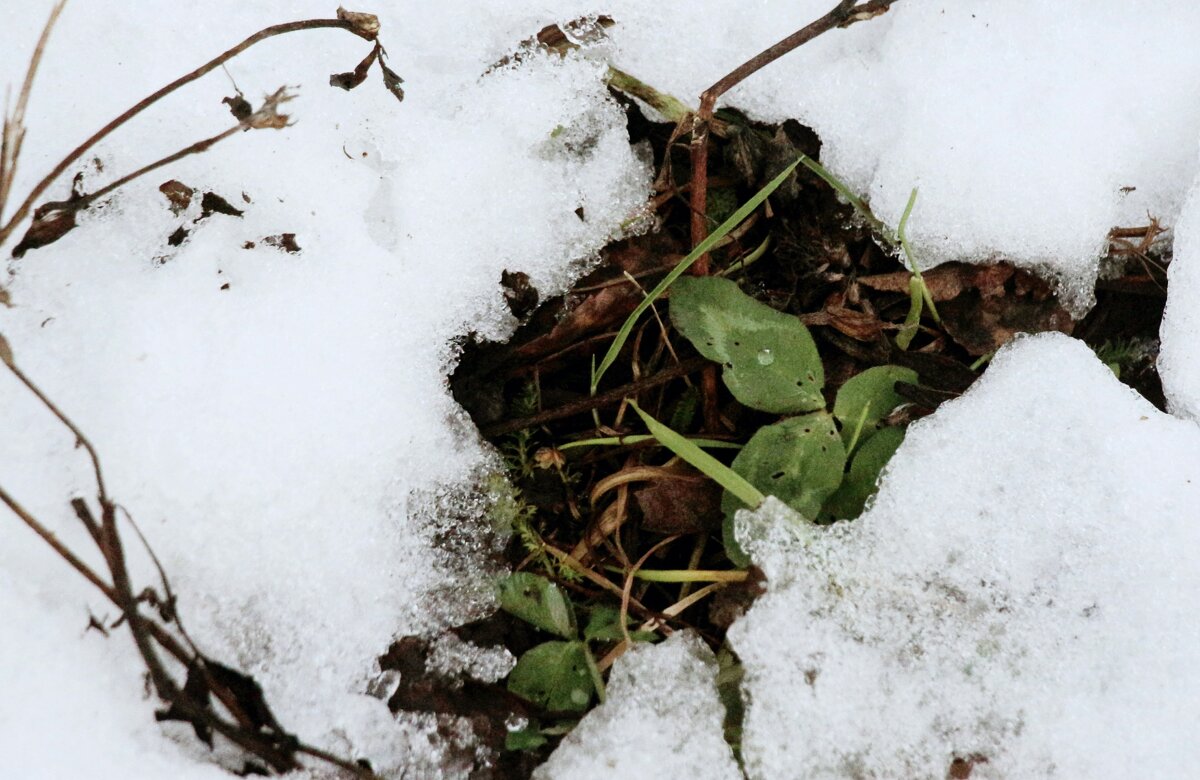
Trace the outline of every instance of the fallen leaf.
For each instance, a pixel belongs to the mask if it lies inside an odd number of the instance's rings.
[[[539,302],[539,294],[536,288],[530,284],[530,280],[528,274],[521,272],[511,272],[505,269],[501,275],[501,285],[504,291],[504,296],[511,312],[517,319],[523,319],[536,308]]]
[[[859,341],[870,342],[877,340],[882,334],[883,324],[877,316],[839,306],[827,306],[823,311],[801,315],[800,319],[807,325],[832,327],[844,334]]]
[[[1074,321],[1055,298],[1051,286],[1036,275],[1003,262],[980,267],[952,261],[923,273],[925,283],[938,306],[944,328],[951,338],[970,354],[977,356],[993,352],[1020,332],[1058,331],[1069,334],[1074,328]],[[879,291],[907,294],[910,275],[907,271],[858,278],[859,285]]]
[[[982,295],[1002,295],[1005,283],[1013,274],[1016,269],[1008,263],[996,263],[991,265],[979,266],[951,261],[924,272],[922,276],[935,302],[949,301],[970,289],[979,290]],[[860,277],[857,281],[862,285],[881,292],[893,292],[907,295],[912,274],[906,271]]]
[[[13,250],[12,255],[15,259],[23,257],[29,249],[36,249],[56,242],[77,226],[76,215],[78,208],[76,204],[77,198],[72,196],[72,200],[46,203],[36,209],[32,222],[22,239]]]
[[[369,54],[350,72],[336,74],[332,74],[329,78],[330,85],[349,91],[360,85],[367,77],[371,65],[375,62],[379,55],[380,49],[377,43]]]
[[[384,62],[384,57],[380,55],[379,62],[385,87],[396,97],[398,101],[403,101],[405,96],[404,90],[401,86],[404,80]]]
[[[295,240],[295,233],[281,233],[281,234],[264,237],[261,241],[268,245],[272,246],[290,253],[298,253],[302,250]]]
[[[201,214],[197,221],[204,219],[216,213],[237,217],[243,216],[244,211],[232,206],[226,199],[211,191],[204,193],[201,199]]]
[[[696,533],[711,530],[718,525],[722,517],[720,507],[721,489],[711,480],[698,475],[658,479],[633,494],[636,501],[643,514],[641,525],[646,530],[666,535]]]
[[[159,191],[168,199],[170,211],[177,216],[181,214],[190,206],[195,190],[182,182],[173,179],[160,184]]]
[[[589,334],[602,331],[621,321],[633,311],[641,300],[641,294],[629,284],[606,287],[594,292],[563,316],[549,332],[522,345],[515,350],[516,359],[531,361],[573,345]]]

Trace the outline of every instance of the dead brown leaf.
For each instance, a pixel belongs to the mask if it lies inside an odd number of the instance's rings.
[[[655,480],[650,485],[635,492],[634,497],[643,514],[642,527],[647,530],[665,535],[688,534],[711,530],[719,523],[721,517],[720,504],[720,488],[712,481],[698,475],[694,477],[681,477]]]
[[[168,199],[170,211],[177,216],[183,213],[190,205],[195,190],[182,182],[173,179],[160,184],[159,191]]]
[[[802,315],[800,319],[808,326],[826,326],[831,327],[850,337],[862,342],[874,342],[882,335],[883,324],[877,316],[832,304],[821,311]]]
[[[1005,282],[1013,275],[1015,269],[1006,262],[983,266],[970,265],[965,263],[951,262],[923,272],[923,278],[935,302],[951,300],[969,289],[980,290],[983,295],[1002,295]],[[861,285],[878,291],[908,294],[911,275],[907,270],[893,273],[861,277],[857,280]]]
[[[624,319],[635,309],[641,299],[641,294],[630,285],[604,287],[588,296],[577,306],[568,312],[549,332],[522,345],[515,350],[516,357],[521,360],[533,360],[569,347],[587,335],[599,332]]]
[[[290,253],[299,253],[301,248],[296,241],[296,233],[280,233],[282,234],[268,236],[263,238],[262,242],[268,245]]]
[[[1049,284],[1032,273],[1003,262],[980,266],[951,262],[926,271],[922,276],[938,307],[943,326],[952,339],[973,355],[983,355],[994,351],[1020,332],[1058,331],[1070,334],[1074,326],[1073,320],[1057,301]],[[858,278],[859,285],[873,290],[907,294],[910,274],[904,271]]]
[[[366,80],[370,67],[378,59],[380,48],[377,44],[370,52],[351,72],[332,74],[329,79],[330,85],[349,91],[358,86]]]

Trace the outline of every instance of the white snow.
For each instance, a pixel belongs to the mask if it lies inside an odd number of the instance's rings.
[[[710,650],[696,634],[679,631],[658,645],[638,644],[618,660],[613,667],[607,689],[607,700],[587,714],[558,747],[549,760],[534,773],[535,780],[604,780],[618,776],[630,780],[653,780],[664,777],[685,777],[697,780],[732,780],[741,776],[729,745],[721,738],[724,709],[719,701],[715,681],[718,666]]]
[[[1055,271],[1066,279],[1065,292],[1077,302],[1088,303],[1106,233],[1116,225],[1145,224],[1147,210],[1172,226],[1197,168],[1200,130],[1200,58],[1190,36],[1200,24],[1200,5],[1180,0],[1150,4],[1096,0],[1065,14],[1060,6],[1035,0],[899,0],[885,16],[820,37],[749,78],[721,101],[765,120],[800,119],[822,136],[824,162],[856,191],[867,196],[876,215],[895,226],[913,187],[921,190],[908,230],[923,265],[953,258],[979,261],[993,255]],[[615,9],[618,65],[647,82],[696,104],[698,94],[745,60],[834,7],[830,0],[761,0],[752,9],[736,4],[698,4],[679,0]]]
[[[1158,366],[1165,394],[1173,414],[1195,420],[1200,419],[1200,313],[1200,187],[1193,186],[1176,229],[1173,260],[1168,268],[1169,297],[1161,328],[1161,350]]]
[[[248,132],[131,185],[64,240],[9,264],[13,308],[0,311],[0,327],[24,370],[79,424],[100,451],[110,491],[139,522],[172,578],[186,625],[206,653],[256,676],[282,724],[305,740],[352,757],[369,757],[378,771],[436,771],[438,755],[431,724],[418,718],[397,726],[383,702],[364,693],[392,636],[430,631],[480,615],[490,608],[490,534],[478,478],[493,464],[444,386],[455,339],[471,330],[501,338],[514,326],[497,286],[502,269],[525,270],[545,294],[560,289],[646,199],[649,174],[628,144],[624,115],[604,90],[602,61],[542,57],[481,77],[490,64],[543,23],[518,8],[494,12],[485,36],[457,35],[463,44],[448,55],[453,23],[472,8],[441,8],[432,23],[410,8],[382,17],[391,65],[409,81],[403,105],[383,89],[377,73],[351,94],[328,87],[329,73],[353,69],[370,45],[340,30],[307,32],[270,41],[229,63],[229,73],[252,102],[281,85],[298,85],[291,129]],[[33,97],[19,195],[69,148],[138,98],[270,22],[332,15],[324,3],[254,4],[226,2],[119,15],[92,3],[70,4],[53,38]],[[79,744],[69,761],[109,760],[112,777],[141,775],[140,752],[154,754],[152,702],[142,702],[133,645],[119,628],[103,652],[69,646],[47,660],[30,635],[79,636],[91,611],[116,616],[81,585],[35,606],[7,593],[0,690],[41,690],[49,710],[112,699],[108,737],[137,723],[138,747],[105,754],[102,739]],[[67,499],[95,495],[87,464],[66,431],[6,374],[0,380],[4,425],[0,469],[5,489],[98,567]],[[234,90],[219,71],[103,142],[84,168],[90,187],[232,124],[221,98]],[[0,524],[0,572],[32,593],[75,575],[11,515]],[[199,212],[174,217],[156,186],[169,178],[221,195],[246,215],[209,217],[177,248],[165,239]],[[0,44],[3,79],[18,81],[48,3],[5,8]],[[21,716],[22,699],[5,694],[0,717],[23,719],[23,729],[0,729],[0,757],[20,752],[30,730],[57,733],[52,720]],[[264,245],[263,237],[292,231],[303,251],[292,255]],[[157,584],[144,555],[130,544],[140,585]],[[43,751],[44,776],[61,776],[57,751]],[[71,678],[54,672],[82,653],[87,658]],[[123,665],[98,677],[88,670],[115,656]],[[432,546],[442,531],[457,537],[451,550]],[[132,695],[109,696],[123,682]]]
[[[500,339],[513,327],[496,284],[502,269],[527,271],[543,294],[560,290],[645,199],[649,178],[601,81],[607,61],[688,102],[734,66],[829,9],[833,0],[767,0],[754,4],[574,0],[560,3],[458,1],[381,7],[383,39],[409,94],[400,105],[372,77],[350,94],[328,88],[328,74],[352,69],[368,46],[347,33],[318,30],[269,41],[230,63],[229,73],[252,102],[283,84],[298,85],[291,129],[243,134],[127,187],[62,241],[12,264],[0,326],[22,366],[97,443],[112,493],[133,513],[171,574],[188,626],[205,650],[256,675],[283,724],[308,740],[398,774],[456,774],[430,718],[393,719],[369,689],[376,657],[394,635],[434,630],[487,610],[487,560],[494,541],[477,484],[492,462],[444,389],[457,338],[472,330]],[[1193,423],[1162,415],[1118,384],[1077,342],[1043,336],[1002,351],[980,385],[912,430],[868,517],[833,534],[756,545],[772,590],[734,630],[751,700],[744,745],[750,776],[943,776],[953,757],[987,756],[971,776],[1167,777],[1196,762],[1196,541],[1187,509],[1196,506],[1200,437]],[[894,225],[913,186],[921,190],[910,228],[922,263],[1001,256],[1058,273],[1072,302],[1087,302],[1109,227],[1144,223],[1148,212],[1179,228],[1163,342],[1163,382],[1176,415],[1200,414],[1194,257],[1200,196],[1180,210],[1198,170],[1200,57],[1192,41],[1200,7],[1177,0],[1151,5],[1099,0],[1071,13],[1035,0],[901,1],[883,18],[830,33],[757,74],[722,101],[766,120],[798,117],[823,137],[823,161]],[[217,776],[185,729],[155,725],[128,634],[85,632],[88,614],[116,614],[12,517],[0,523],[0,774],[28,777]],[[332,14],[324,2],[244,3],[222,0],[195,6],[68,4],[34,91],[17,195],[88,133],[161,84],[270,22]],[[737,776],[721,732],[710,661],[693,638],[636,650],[614,667],[609,703],[587,717],[541,774],[586,778],[606,759],[641,769],[679,760],[696,777]],[[77,550],[89,546],[65,499],[94,491],[86,463],[67,433],[9,377],[0,375],[0,483]],[[121,129],[80,166],[90,187],[228,126],[229,80],[219,70]],[[612,13],[611,42],[562,61],[544,57],[482,75],[542,25],[588,13]],[[165,238],[198,215],[171,216],[156,186],[169,178],[222,195],[246,215],[205,219],[178,248]],[[0,9],[0,80],[17,83],[50,1]],[[497,671],[509,661],[445,647],[446,663]],[[262,240],[291,231],[304,251],[287,255]],[[154,583],[146,558],[132,551],[139,583]],[[459,529],[452,553],[431,545],[446,530]],[[46,197],[65,197],[68,175]]]
[[[1200,498],[1200,428],[1159,412],[1115,378],[1084,345],[1061,335],[1026,337],[1000,352],[987,373],[967,394],[911,428],[870,511],[855,523],[781,542],[778,538],[790,524],[784,512],[765,510],[744,529],[754,538],[754,522],[771,523],[774,530],[752,546],[770,581],[770,590],[731,631],[730,637],[746,668],[749,705],[742,748],[750,777],[944,777],[954,757],[984,756],[971,777],[1168,777],[1200,760],[1200,667],[1197,663],[1200,528],[1195,521]]]

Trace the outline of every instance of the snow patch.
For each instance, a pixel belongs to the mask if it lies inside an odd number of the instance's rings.
[[[750,777],[943,777],[955,759],[977,761],[972,777],[1092,777],[1169,776],[1200,759],[1196,609],[1200,580],[1193,556],[1200,543],[1194,512],[1200,500],[1200,429],[1162,413],[1117,381],[1083,344],[1057,334],[1022,338],[998,354],[988,372],[968,393],[914,426],[888,468],[878,499],[868,513],[852,524],[757,542],[756,523],[769,523],[777,536],[791,524],[784,513],[770,508],[742,519],[747,541],[770,579],[770,590],[729,633],[745,665],[748,702],[743,749]]]
[[[733,780],[741,776],[729,745],[722,739],[723,706],[719,700],[715,682],[717,666],[712,653],[695,633],[678,632],[659,645],[638,644],[615,663],[607,687],[607,700],[587,714],[558,747],[548,761],[534,772],[534,780],[602,780],[614,777],[651,780],[663,777],[686,777],[698,780]]]

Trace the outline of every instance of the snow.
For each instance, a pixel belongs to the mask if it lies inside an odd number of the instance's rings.
[[[1200,418],[1200,355],[1197,336],[1200,332],[1200,226],[1200,188],[1194,185],[1175,231],[1174,254],[1168,270],[1169,295],[1160,333],[1161,349],[1158,367],[1169,406],[1173,414],[1195,420]]]
[[[618,777],[636,780],[684,776],[698,780],[732,780],[741,776],[729,745],[721,738],[724,709],[719,700],[716,687],[717,664],[710,650],[696,634],[680,631],[658,645],[638,644],[618,660],[613,668],[607,688],[607,700],[587,714],[558,747],[549,760],[534,773],[535,780],[585,780]]]
[[[780,539],[791,524],[777,505],[745,520],[742,530],[770,581],[770,591],[729,634],[745,666],[748,706],[743,745],[748,772],[754,778],[838,776],[944,777],[954,758],[985,757],[971,777],[1095,777],[1169,776],[1200,759],[1196,703],[1200,687],[1195,616],[1200,580],[1193,557],[1200,544],[1194,509],[1200,502],[1200,428],[1164,414],[1117,381],[1083,344],[1057,334],[1022,338],[999,353],[986,375],[963,396],[911,428],[870,511],[852,525]]]
[[[1037,0],[975,0],[971,2],[901,0],[884,16],[821,36],[751,77],[718,104],[735,106],[765,120],[799,119],[822,136],[824,163],[857,192],[866,194],[876,215],[895,226],[914,186],[920,190],[908,231],[923,266],[950,259],[980,260],[995,255],[1062,275],[1065,294],[1080,305],[1089,302],[1106,233],[1116,225],[1145,224],[1147,211],[1173,225],[1198,165],[1196,137],[1200,137],[1200,61],[1189,35],[1200,23],[1200,6],[1181,0],[1151,4],[1098,0],[1073,13]],[[831,9],[831,0],[761,0],[753,8],[713,3],[704,8],[679,0],[614,13],[619,66],[648,83],[694,103],[701,92],[746,59]]]
[[[97,444],[112,494],[134,514],[171,576],[189,630],[207,652],[256,676],[283,725],[310,741],[397,775],[461,774],[431,718],[393,718],[379,698],[376,659],[395,635],[435,631],[488,611],[490,558],[500,537],[488,524],[481,484],[494,462],[446,391],[444,377],[466,332],[502,339],[514,327],[496,283],[503,269],[526,271],[544,295],[563,289],[645,200],[650,176],[601,80],[608,62],[687,101],[745,59],[828,10],[832,0],[764,0],[754,5],[582,0],[560,4],[453,2],[378,7],[391,65],[407,79],[400,105],[372,78],[350,94],[328,88],[328,74],[352,69],[367,48],[341,31],[306,32],[266,42],[230,63],[229,74],[250,100],[294,84],[293,128],[240,135],[125,188],[63,240],[8,266],[13,309],[0,308],[0,327],[23,367]],[[748,670],[745,751],[750,776],[943,776],[954,757],[987,756],[971,776],[1165,777],[1196,761],[1195,536],[1189,527],[1200,444],[1194,423],[1161,414],[1125,389],[1077,342],[1051,336],[1025,339],[1002,352],[977,387],[912,429],[867,517],[831,534],[753,542],[771,589],[731,633]],[[1187,419],[1200,413],[1195,271],[1200,194],[1183,203],[1198,171],[1200,57],[1191,42],[1200,7],[1177,0],[1151,5],[1098,0],[1074,15],[1035,0],[901,1],[883,18],[830,33],[757,74],[722,100],[766,121],[797,117],[822,135],[824,162],[894,225],[914,185],[921,191],[909,228],[922,264],[1000,256],[1060,275],[1068,300],[1086,305],[1109,228],[1158,218],[1178,227],[1161,369],[1172,412]],[[184,728],[155,724],[134,649],[122,628],[107,639],[86,628],[89,613],[112,620],[116,613],[11,517],[0,528],[0,774],[28,777],[222,776]],[[53,37],[32,99],[18,195],[87,133],[169,79],[268,23],[331,14],[325,3],[142,5],[117,15],[93,3],[70,3]],[[614,667],[609,702],[589,715],[543,769],[542,777],[608,776],[597,755],[636,772],[670,764],[699,777],[737,776],[722,735],[711,662],[694,637],[633,650]],[[68,434],[9,377],[0,375],[0,483],[94,565],[100,565],[65,499],[95,492],[87,465]],[[228,126],[229,79],[219,70],[121,129],[80,166],[90,187]],[[539,56],[483,75],[542,25],[590,12],[614,15],[609,42],[563,60]],[[0,79],[18,80],[49,0],[0,9]],[[225,197],[244,217],[171,215],[156,185],[170,178]],[[494,677],[512,660],[445,643],[436,662]],[[265,245],[264,237],[295,232],[299,255]],[[155,582],[146,557],[130,548],[138,582]],[[181,225],[192,231],[178,248],[166,240]],[[64,197],[69,175],[46,197]]]
[[[524,270],[545,294],[560,289],[646,199],[649,174],[628,143],[623,113],[606,92],[600,60],[539,57],[481,78],[488,65],[541,24],[526,14],[498,15],[487,36],[446,57],[444,30],[413,22],[411,12],[383,17],[383,37],[410,89],[401,105],[373,77],[351,94],[329,88],[328,74],[353,68],[369,45],[341,31],[317,31],[271,40],[229,64],[229,73],[252,102],[288,83],[301,96],[284,108],[297,122],[288,130],[248,132],[128,187],[60,242],[10,264],[13,308],[0,311],[0,326],[23,369],[81,426],[101,454],[110,491],[134,515],[172,578],[186,626],[205,652],[256,677],[282,724],[307,741],[352,757],[368,757],[380,772],[437,771],[438,738],[427,718],[395,723],[382,700],[365,695],[380,656],[395,635],[429,632],[488,613],[497,536],[488,525],[482,477],[495,463],[445,389],[457,339],[472,330],[497,339],[514,327],[497,285],[502,269]],[[12,516],[0,525],[0,571],[23,590],[5,593],[0,689],[42,690],[48,715],[17,730],[0,729],[0,757],[20,753],[30,731],[52,733],[50,713],[92,701],[112,724],[64,761],[110,761],[108,777],[142,775],[144,753],[168,763],[181,749],[159,739],[125,630],[76,648],[89,611],[114,618],[114,611],[81,584],[34,606],[25,595],[77,577]],[[19,194],[79,139],[146,93],[267,23],[331,13],[323,3],[288,4],[288,10],[226,2],[156,14],[113,14],[89,3],[67,6],[33,96]],[[0,456],[4,487],[64,540],[102,570],[66,499],[96,492],[86,463],[67,432],[7,374],[0,381],[5,430]],[[220,71],[103,142],[83,170],[95,184],[227,127],[232,121],[220,100],[234,90]],[[46,5],[5,9],[0,40],[4,78],[18,79]],[[188,213],[175,217],[156,185],[174,178],[198,190]],[[204,191],[213,191],[246,213],[240,218],[216,214],[194,225]],[[145,555],[130,544],[137,582],[157,583]],[[263,238],[295,232],[298,255],[265,245]],[[43,751],[44,774],[73,775],[55,764],[60,751]],[[71,638],[62,651],[31,642],[42,634]],[[5,695],[0,717],[16,718],[24,700]],[[166,240],[182,224],[192,231],[178,248]],[[442,28],[467,9],[450,7],[440,16]],[[138,737],[136,751],[119,738],[122,728]],[[79,672],[56,677],[78,660]]]

